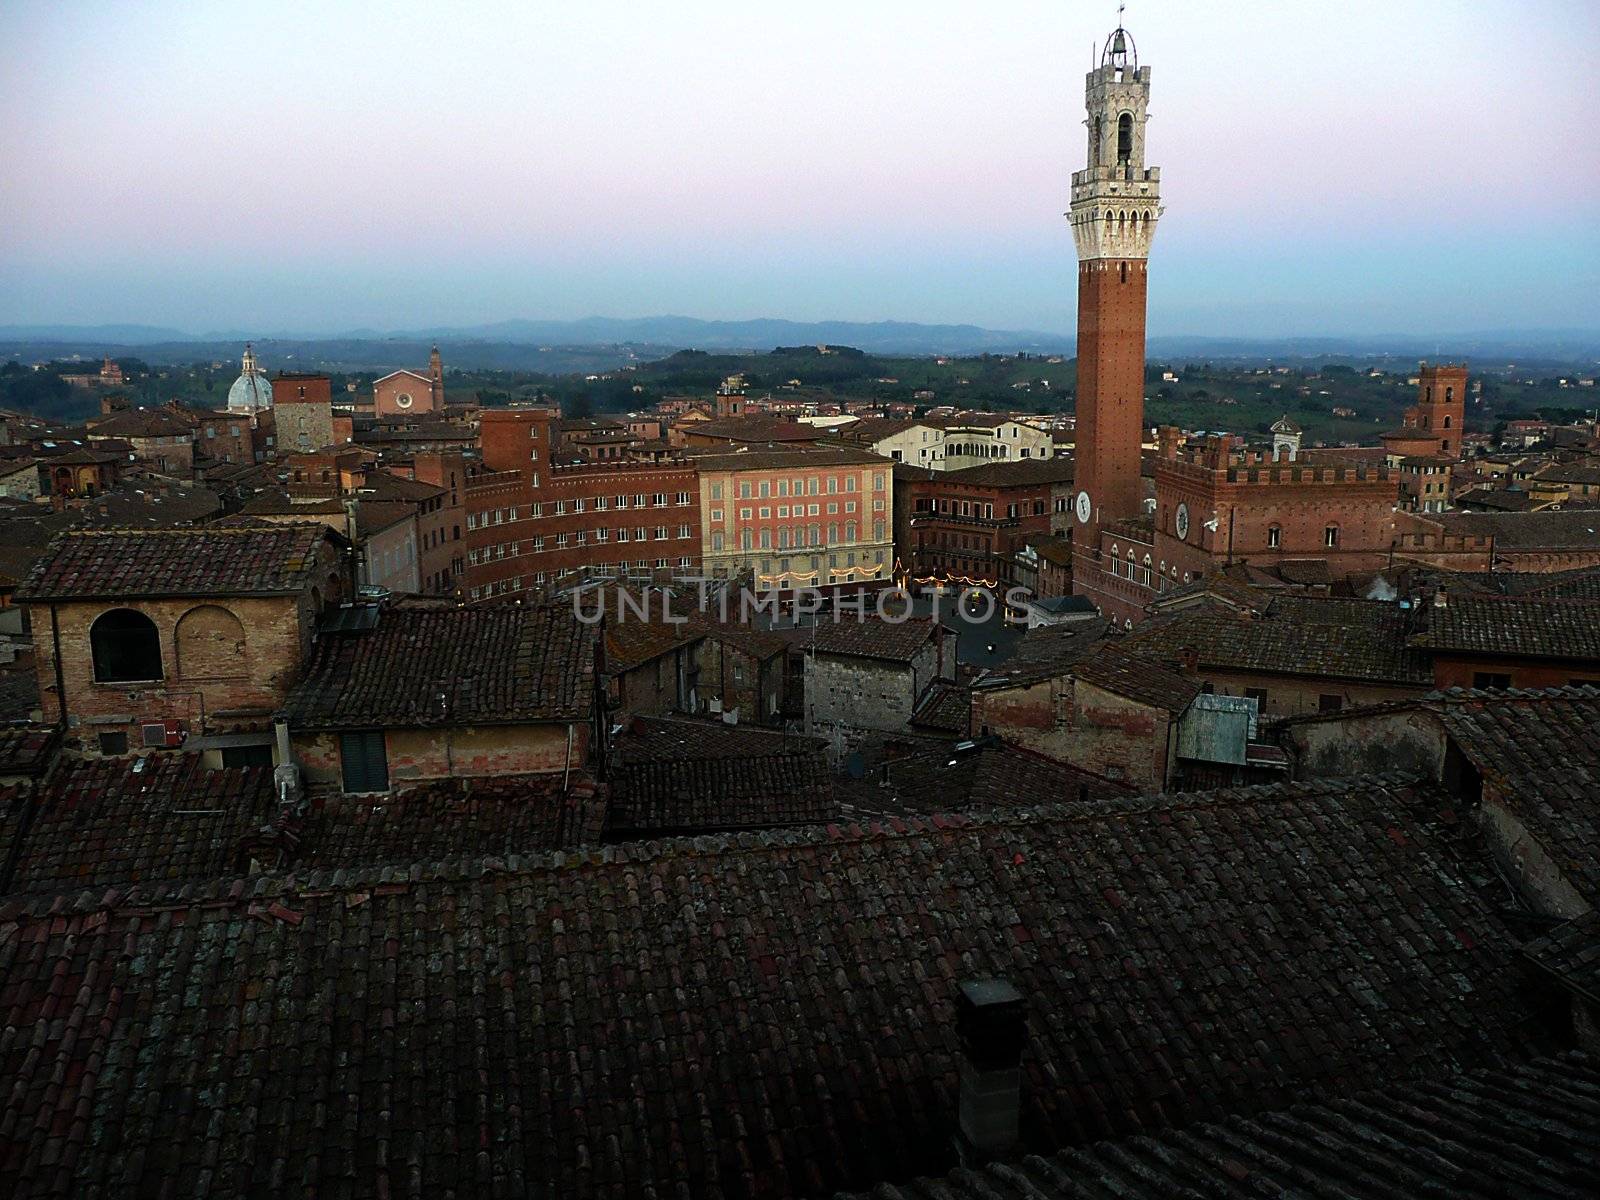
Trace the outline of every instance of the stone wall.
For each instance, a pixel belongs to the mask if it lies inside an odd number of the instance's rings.
[[[1292,757],[1296,779],[1341,778],[1373,773],[1386,773],[1440,779],[1447,745],[1442,727],[1434,717],[1412,710],[1292,724],[1286,727],[1282,741]]]
[[[807,655],[805,667],[805,696],[811,727],[832,725],[895,732],[903,731],[913,712],[918,697],[938,673],[938,653],[933,640],[928,641],[910,663],[828,654]]]

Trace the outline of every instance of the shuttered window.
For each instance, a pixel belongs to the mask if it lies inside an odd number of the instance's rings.
[[[388,779],[384,735],[382,731],[361,731],[341,733],[341,756],[344,791],[354,793],[388,791]]]

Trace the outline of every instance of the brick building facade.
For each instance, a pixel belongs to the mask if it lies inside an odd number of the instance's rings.
[[[700,493],[694,466],[681,462],[556,465],[551,462],[554,410],[531,407],[485,411],[480,418],[480,442],[483,470],[466,481],[466,594],[473,600],[530,592],[590,573],[696,573],[701,565]]]
[[[1387,466],[1316,462],[1242,449],[1238,437],[1213,435],[1200,447],[1183,451],[1164,430],[1162,455],[1155,467],[1156,507],[1151,520],[1123,522],[1102,531],[1099,559],[1075,562],[1075,587],[1092,598],[1103,612],[1127,623],[1141,620],[1145,606],[1163,592],[1206,577],[1229,564],[1246,563],[1264,566],[1302,560],[1324,564],[1331,578],[1385,567],[1394,542],[1399,473]]]
[[[895,530],[896,554],[906,571],[916,580],[951,580],[1004,588],[1016,583],[1016,555],[1031,538],[1044,538],[1070,528],[1074,467],[1071,459],[1030,459],[941,471],[901,467],[896,474],[897,524]]]
[[[237,745],[271,746],[271,716],[299,675],[319,611],[349,594],[340,540],[319,523],[290,525],[67,533],[35,565],[18,596],[28,604],[37,647],[36,664],[44,719],[66,728],[68,746],[83,752],[116,755],[155,745],[203,749],[207,738],[231,737]]]

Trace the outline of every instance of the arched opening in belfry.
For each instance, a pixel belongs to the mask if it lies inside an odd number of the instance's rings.
[[[1117,148],[1117,159],[1118,165],[1125,165],[1131,162],[1133,134],[1133,119],[1131,113],[1123,112],[1118,119]]]
[[[1093,121],[1091,135],[1091,148],[1090,159],[1092,165],[1100,165],[1102,141],[1102,116],[1096,115]]]

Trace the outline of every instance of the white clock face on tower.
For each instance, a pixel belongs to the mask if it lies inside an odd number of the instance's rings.
[[[1187,540],[1190,524],[1190,515],[1186,503],[1180,503],[1177,508],[1175,516],[1175,530],[1179,540]]]
[[[396,397],[396,405],[402,409],[411,407],[413,403],[413,399],[411,395],[402,393]]]
[[[1084,490],[1077,494],[1075,506],[1077,519],[1083,523],[1088,523],[1092,515],[1092,502],[1088,492]]]

